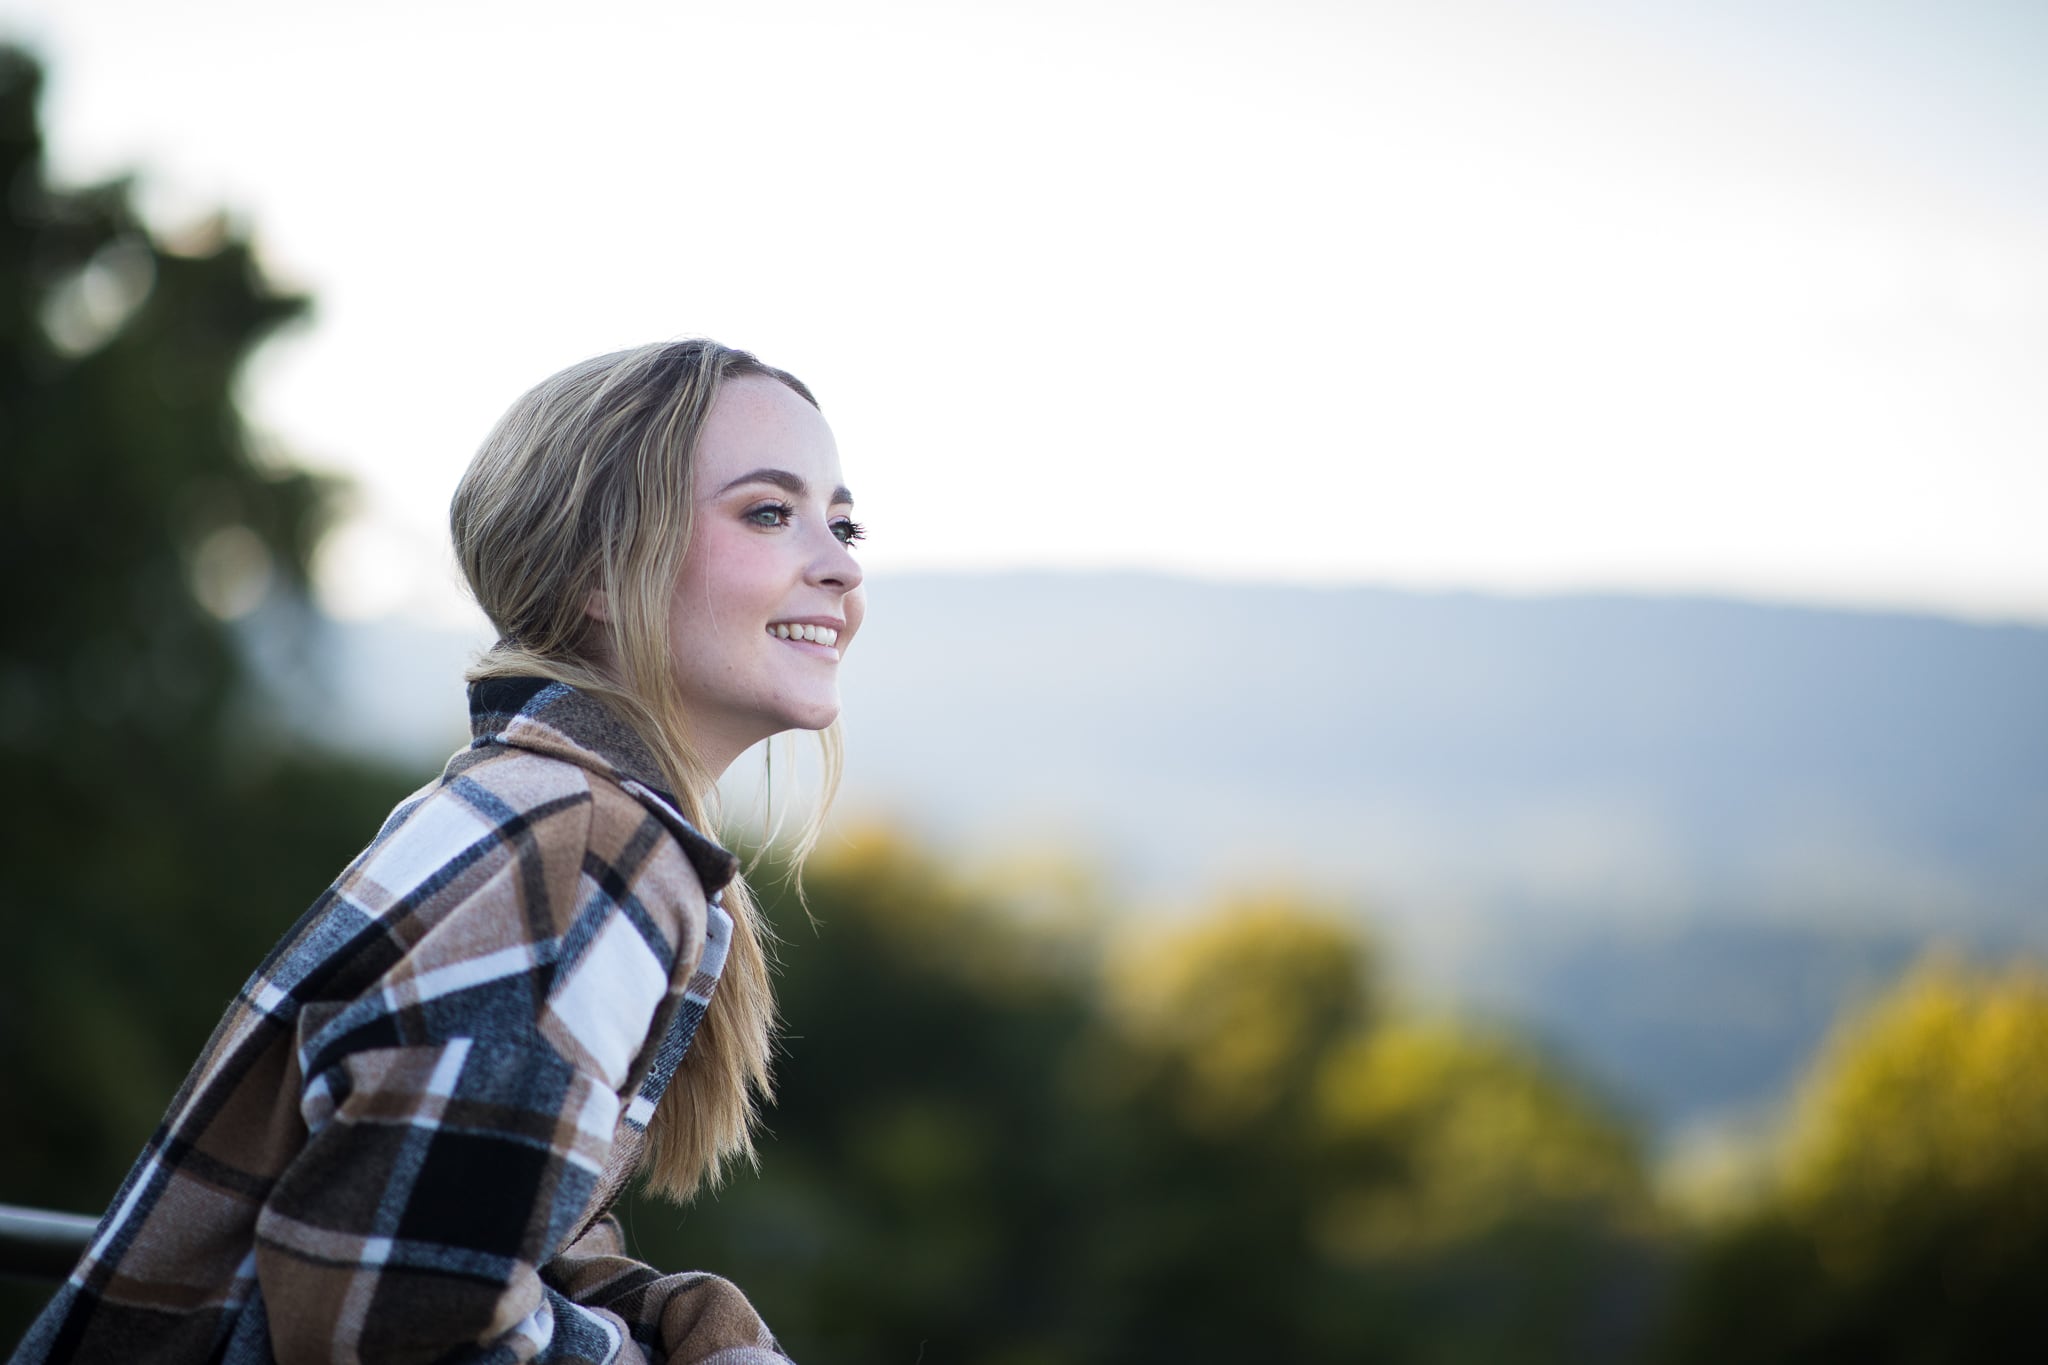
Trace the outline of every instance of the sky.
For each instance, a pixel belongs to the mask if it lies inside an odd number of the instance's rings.
[[[43,111],[58,177],[77,184],[132,170],[153,221],[175,228],[223,207],[253,233],[268,271],[316,299],[313,321],[263,352],[246,379],[250,415],[293,458],[352,478],[351,514],[319,562],[322,598],[343,616],[470,620],[444,547],[446,498],[492,420],[528,385],[582,356],[667,336],[709,334],[804,376],[835,426],[875,572],[1045,566],[1511,591],[1705,592],[2048,623],[2048,7],[2025,0],[1445,0],[1410,4],[1224,0],[585,5],[88,0],[0,0],[0,33],[29,42],[51,69]]]

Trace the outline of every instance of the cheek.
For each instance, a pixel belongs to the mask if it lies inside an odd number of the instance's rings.
[[[761,536],[714,534],[701,536],[692,544],[679,583],[676,602],[680,611],[705,621],[723,623],[727,617],[760,615],[780,592],[771,556],[765,554]]]
[[[856,588],[842,599],[842,611],[847,623],[847,634],[849,638],[858,632],[865,618],[866,605],[864,589]]]

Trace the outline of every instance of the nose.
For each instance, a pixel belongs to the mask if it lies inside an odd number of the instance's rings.
[[[812,560],[807,577],[809,581],[819,586],[834,588],[843,593],[850,592],[861,585],[863,574],[861,565],[851,552],[851,548],[827,527],[824,531],[824,543]]]

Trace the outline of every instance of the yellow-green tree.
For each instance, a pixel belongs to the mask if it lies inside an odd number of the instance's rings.
[[[1674,1359],[1730,1361],[2003,1361],[2039,1358],[2048,1351],[2048,1322],[2039,1311],[2039,1286],[2048,1280],[2048,975],[2035,963],[1972,969],[1945,955],[1924,962],[1874,1006],[1845,1020],[1813,1070],[1782,1152],[1780,1176],[1765,1204],[1709,1241],[1673,1328]]]
[[[1109,964],[1104,1001],[1123,1046],[1118,1060],[1123,1084],[1142,1086],[1192,1130],[1220,1135],[1250,1132],[1277,1121],[1298,1129],[1306,1123],[1317,1076],[1332,1049],[1366,1030],[1376,1014],[1374,964],[1365,942],[1339,909],[1270,893],[1226,902],[1202,921],[1138,936]]]
[[[1328,1060],[1320,1075],[1318,1122],[1327,1144],[1335,1153],[1359,1147],[1398,1154],[1389,1177],[1333,1190],[1319,1228],[1332,1253],[1365,1265],[1412,1252],[1441,1250],[1487,1237],[1519,1221],[1649,1228],[1650,1199],[1637,1146],[1628,1132],[1553,1065],[1509,1036],[1450,1021],[1397,1024],[1353,1041]]]
[[[1104,974],[1102,1048],[1122,1089],[1107,1107],[1110,1131],[1144,1136],[1121,1150],[1120,1203],[1104,1210],[1103,1279],[1128,1287],[1124,1354],[1158,1349],[1163,1357],[1437,1361],[1623,1360],[1643,1336],[1660,1267],[1636,1145],[1612,1113],[1556,1063],[1498,1030],[1408,1019],[1392,1002],[1382,966],[1353,909],[1273,893],[1223,903],[1205,918],[1137,935]],[[1177,1305],[1204,1304],[1195,1318]]]

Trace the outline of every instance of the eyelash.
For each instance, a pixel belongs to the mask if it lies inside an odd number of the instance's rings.
[[[766,527],[786,525],[797,514],[794,505],[787,502],[773,502],[750,508],[744,518],[756,525]],[[833,533],[844,544],[851,546],[865,538],[867,533],[864,525],[846,517],[830,523]],[[777,519],[772,522],[761,520],[771,514]]]

